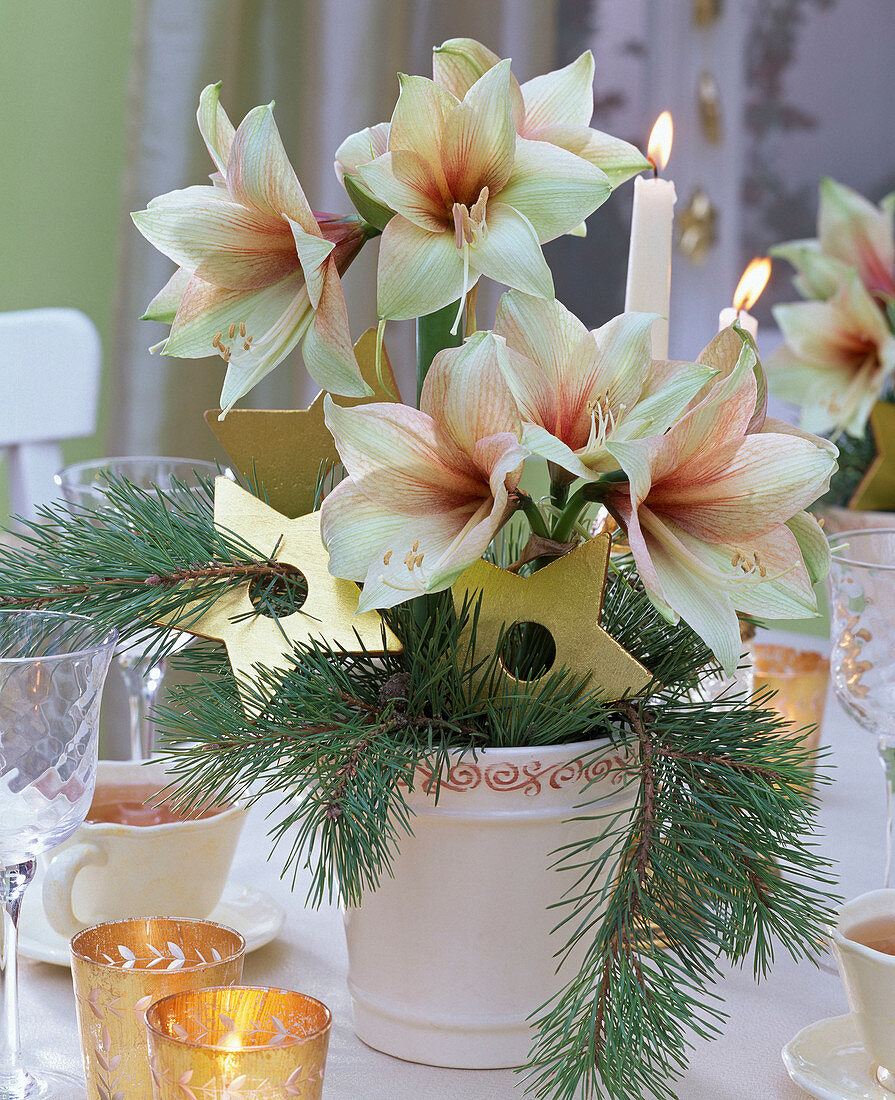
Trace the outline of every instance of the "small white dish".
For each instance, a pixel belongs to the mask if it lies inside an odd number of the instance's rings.
[[[218,904],[209,916],[209,920],[231,927],[240,932],[246,940],[246,953],[254,951],[275,939],[285,922],[286,912],[276,901],[263,891],[234,882],[228,882]],[[26,891],[19,927],[18,951],[21,956],[56,965],[70,967],[69,942],[49,926],[39,898],[31,899]]]
[[[821,1100],[895,1100],[895,1094],[878,1083],[875,1074],[876,1064],[861,1043],[851,1015],[844,1015],[817,1022],[800,1031],[782,1050],[782,1058],[790,1078],[808,1094]]]

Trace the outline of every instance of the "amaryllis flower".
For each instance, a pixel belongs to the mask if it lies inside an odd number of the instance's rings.
[[[619,465],[607,449],[608,442],[662,434],[715,372],[708,366],[686,362],[652,361],[650,332],[655,314],[629,313],[612,319],[596,331],[588,331],[584,324],[557,301],[548,302],[513,291],[502,296],[493,332],[505,337],[509,353],[503,360],[505,376],[523,417],[523,443],[532,451],[577,477],[592,481]]]
[[[427,77],[402,76],[400,96],[389,127],[388,152],[356,168],[361,183],[376,202],[395,212],[382,233],[378,271],[378,310],[382,318],[399,319],[428,314],[462,297],[482,274],[539,297],[553,298],[552,278],[540,245],[574,228],[609,196],[610,184],[604,172],[583,158],[549,143],[517,137],[512,118],[509,62],[505,60],[488,71],[459,99]]]
[[[857,437],[863,434],[871,409],[895,374],[895,339],[880,309],[854,270],[845,274],[835,294],[826,301],[812,301],[775,306],[773,313],[786,341],[769,357],[768,366],[775,394],[800,406],[800,424],[807,430],[829,434],[841,429]]]
[[[369,392],[360,374],[351,339],[340,276],[364,243],[366,233],[358,219],[313,214],[286,154],[269,105],[253,108],[235,131],[218,100],[220,84],[203,90],[198,111],[199,127],[217,169],[212,185],[191,187],[158,197],[132,218],[145,237],[180,267],[149,307],[145,317],[172,323],[169,337],[159,346],[165,354],[194,359],[218,352],[228,365],[220,403],[225,411],[281,362],[300,340],[308,372],[323,388],[349,396],[363,396]]]
[[[520,442],[522,422],[498,363],[504,344],[490,333],[480,331],[459,348],[442,351],[435,358],[424,383],[419,410],[396,403],[378,403],[342,408],[326,398],[326,420],[349,476],[323,502],[320,527],[330,555],[329,570],[338,577],[365,582],[358,610],[389,607],[422,593],[445,589],[482,554],[516,507],[511,494],[517,487],[527,452]]]
[[[884,300],[895,298],[895,235],[893,231],[893,211],[895,195],[891,195],[878,207],[855,191],[826,177],[820,184],[817,239],[781,243],[770,251],[772,255],[786,259],[797,269],[795,286],[805,298],[828,299],[836,293],[849,270],[853,269],[871,295]]]
[[[514,121],[518,134],[527,139],[547,142],[579,155],[605,172],[613,188],[650,166],[641,151],[629,143],[591,128],[590,124],[594,111],[593,85],[594,75],[594,59],[590,51],[585,51],[573,62],[563,68],[534,78],[521,85],[511,75],[510,90]],[[435,81],[459,98],[463,97],[475,81],[500,62],[499,56],[474,39],[456,38],[447,41],[433,50],[433,74]]]
[[[756,359],[750,344],[744,342],[735,367],[710,385],[708,393],[662,436],[607,445],[630,481],[611,489],[606,502],[624,525],[640,576],[653,603],[672,620],[680,616],[705,640],[729,674],[735,669],[741,646],[736,610],[766,619],[800,617],[817,613],[812,582],[825,572],[828,552],[816,522],[803,511],[828,487],[837,454],[833,445],[795,429],[764,420],[756,377]]]

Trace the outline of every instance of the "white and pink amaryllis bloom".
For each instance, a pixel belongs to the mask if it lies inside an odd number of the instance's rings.
[[[506,339],[508,354],[503,360],[506,380],[517,402],[523,421],[523,443],[533,452],[566,471],[572,479],[597,480],[601,474],[618,468],[618,463],[606,448],[609,442],[662,434],[683,412],[714,371],[704,364],[652,360],[650,331],[656,314],[628,313],[611,320],[593,332],[558,301],[548,302],[512,290],[501,298],[493,331]]]
[[[826,441],[764,418],[757,373],[760,369],[750,343],[742,343],[734,367],[709,384],[708,392],[663,436],[608,444],[629,482],[610,489],[606,502],[623,524],[643,585],[654,604],[672,620],[680,616],[703,638],[729,674],[736,668],[741,648],[737,611],[765,618],[798,618],[817,613],[812,582],[827,571],[828,549],[817,522],[804,511],[825,489],[836,466],[836,449]],[[709,346],[707,358],[717,359],[740,338],[728,330]]]
[[[853,269],[870,295],[883,301],[895,299],[895,230],[892,223],[895,210],[895,194],[889,195],[878,207],[852,189],[826,177],[820,183],[817,228],[818,238],[783,243],[771,249],[771,255],[788,260],[796,269],[795,287],[804,297],[826,300],[837,292],[845,275]]]
[[[212,185],[191,187],[162,195],[131,216],[141,233],[179,268],[149,306],[144,317],[172,324],[168,338],[159,347],[164,354],[189,358],[219,354],[228,365],[220,402],[225,412],[284,359],[300,340],[307,370],[322,388],[351,397],[370,393],[361,376],[353,348],[340,277],[367,238],[361,222],[312,212],[285,151],[269,105],[256,107],[235,130],[219,101],[220,84],[203,89],[198,112],[198,125],[216,167]]]
[[[832,434],[842,430],[854,436],[862,436],[872,407],[895,378],[895,339],[882,311],[855,271],[848,271],[843,277],[836,292],[825,301],[809,301],[774,306],[773,313],[786,341],[769,356],[768,369],[775,394],[800,406],[800,425],[810,431]]]
[[[591,128],[594,106],[593,84],[595,68],[593,54],[588,49],[566,67],[535,77],[521,85],[511,75],[510,90],[514,122],[518,134],[523,138],[550,143],[582,157],[605,172],[613,188],[650,166],[643,153],[628,142]],[[433,76],[436,82],[460,99],[476,81],[502,60],[498,55],[474,39],[458,38],[446,41],[433,50]]]
[[[442,351],[434,359],[423,386],[419,410],[401,404],[379,403],[344,408],[325,398],[326,418],[348,476],[323,502],[320,528],[330,556],[329,569],[335,576],[364,583],[358,611],[391,607],[422,593],[444,590],[470,565],[478,560],[519,503],[514,496],[528,451],[521,445],[521,420],[498,361],[505,352],[502,340],[480,331],[459,348]]]
[[[402,76],[400,95],[389,127],[387,152],[361,164],[352,139],[349,147],[357,175],[367,194],[394,214],[385,226],[380,244],[377,291],[380,318],[405,319],[428,314],[464,297],[482,274],[538,297],[553,299],[553,280],[540,245],[570,231],[605,201],[612,189],[605,173],[584,158],[547,142],[518,137],[513,123],[509,61],[503,61],[483,74],[460,99],[432,80],[419,76]],[[371,150],[383,134],[369,136]]]

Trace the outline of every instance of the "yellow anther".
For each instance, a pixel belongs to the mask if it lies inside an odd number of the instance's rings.
[[[384,554],[383,559],[383,564],[387,566],[389,563],[392,556],[393,551],[389,550]]]
[[[235,323],[231,323],[229,327],[228,334],[231,340],[235,337],[236,327]]]

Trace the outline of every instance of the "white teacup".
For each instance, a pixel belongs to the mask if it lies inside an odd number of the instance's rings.
[[[84,927],[111,920],[153,916],[205,918],[213,911],[222,894],[247,810],[233,805],[211,816],[150,825],[86,821],[55,853],[44,869],[42,897],[47,919],[55,931],[68,938]],[[170,781],[163,764],[100,761],[96,786],[145,788],[148,783],[160,790]]]
[[[853,1018],[864,1048],[878,1066],[877,1075],[879,1082],[887,1088],[892,1088],[895,1083],[895,955],[876,950],[848,937],[866,922],[885,918],[895,929],[895,889],[882,889],[864,894],[845,904],[839,911],[836,926],[830,930],[832,945]]]

